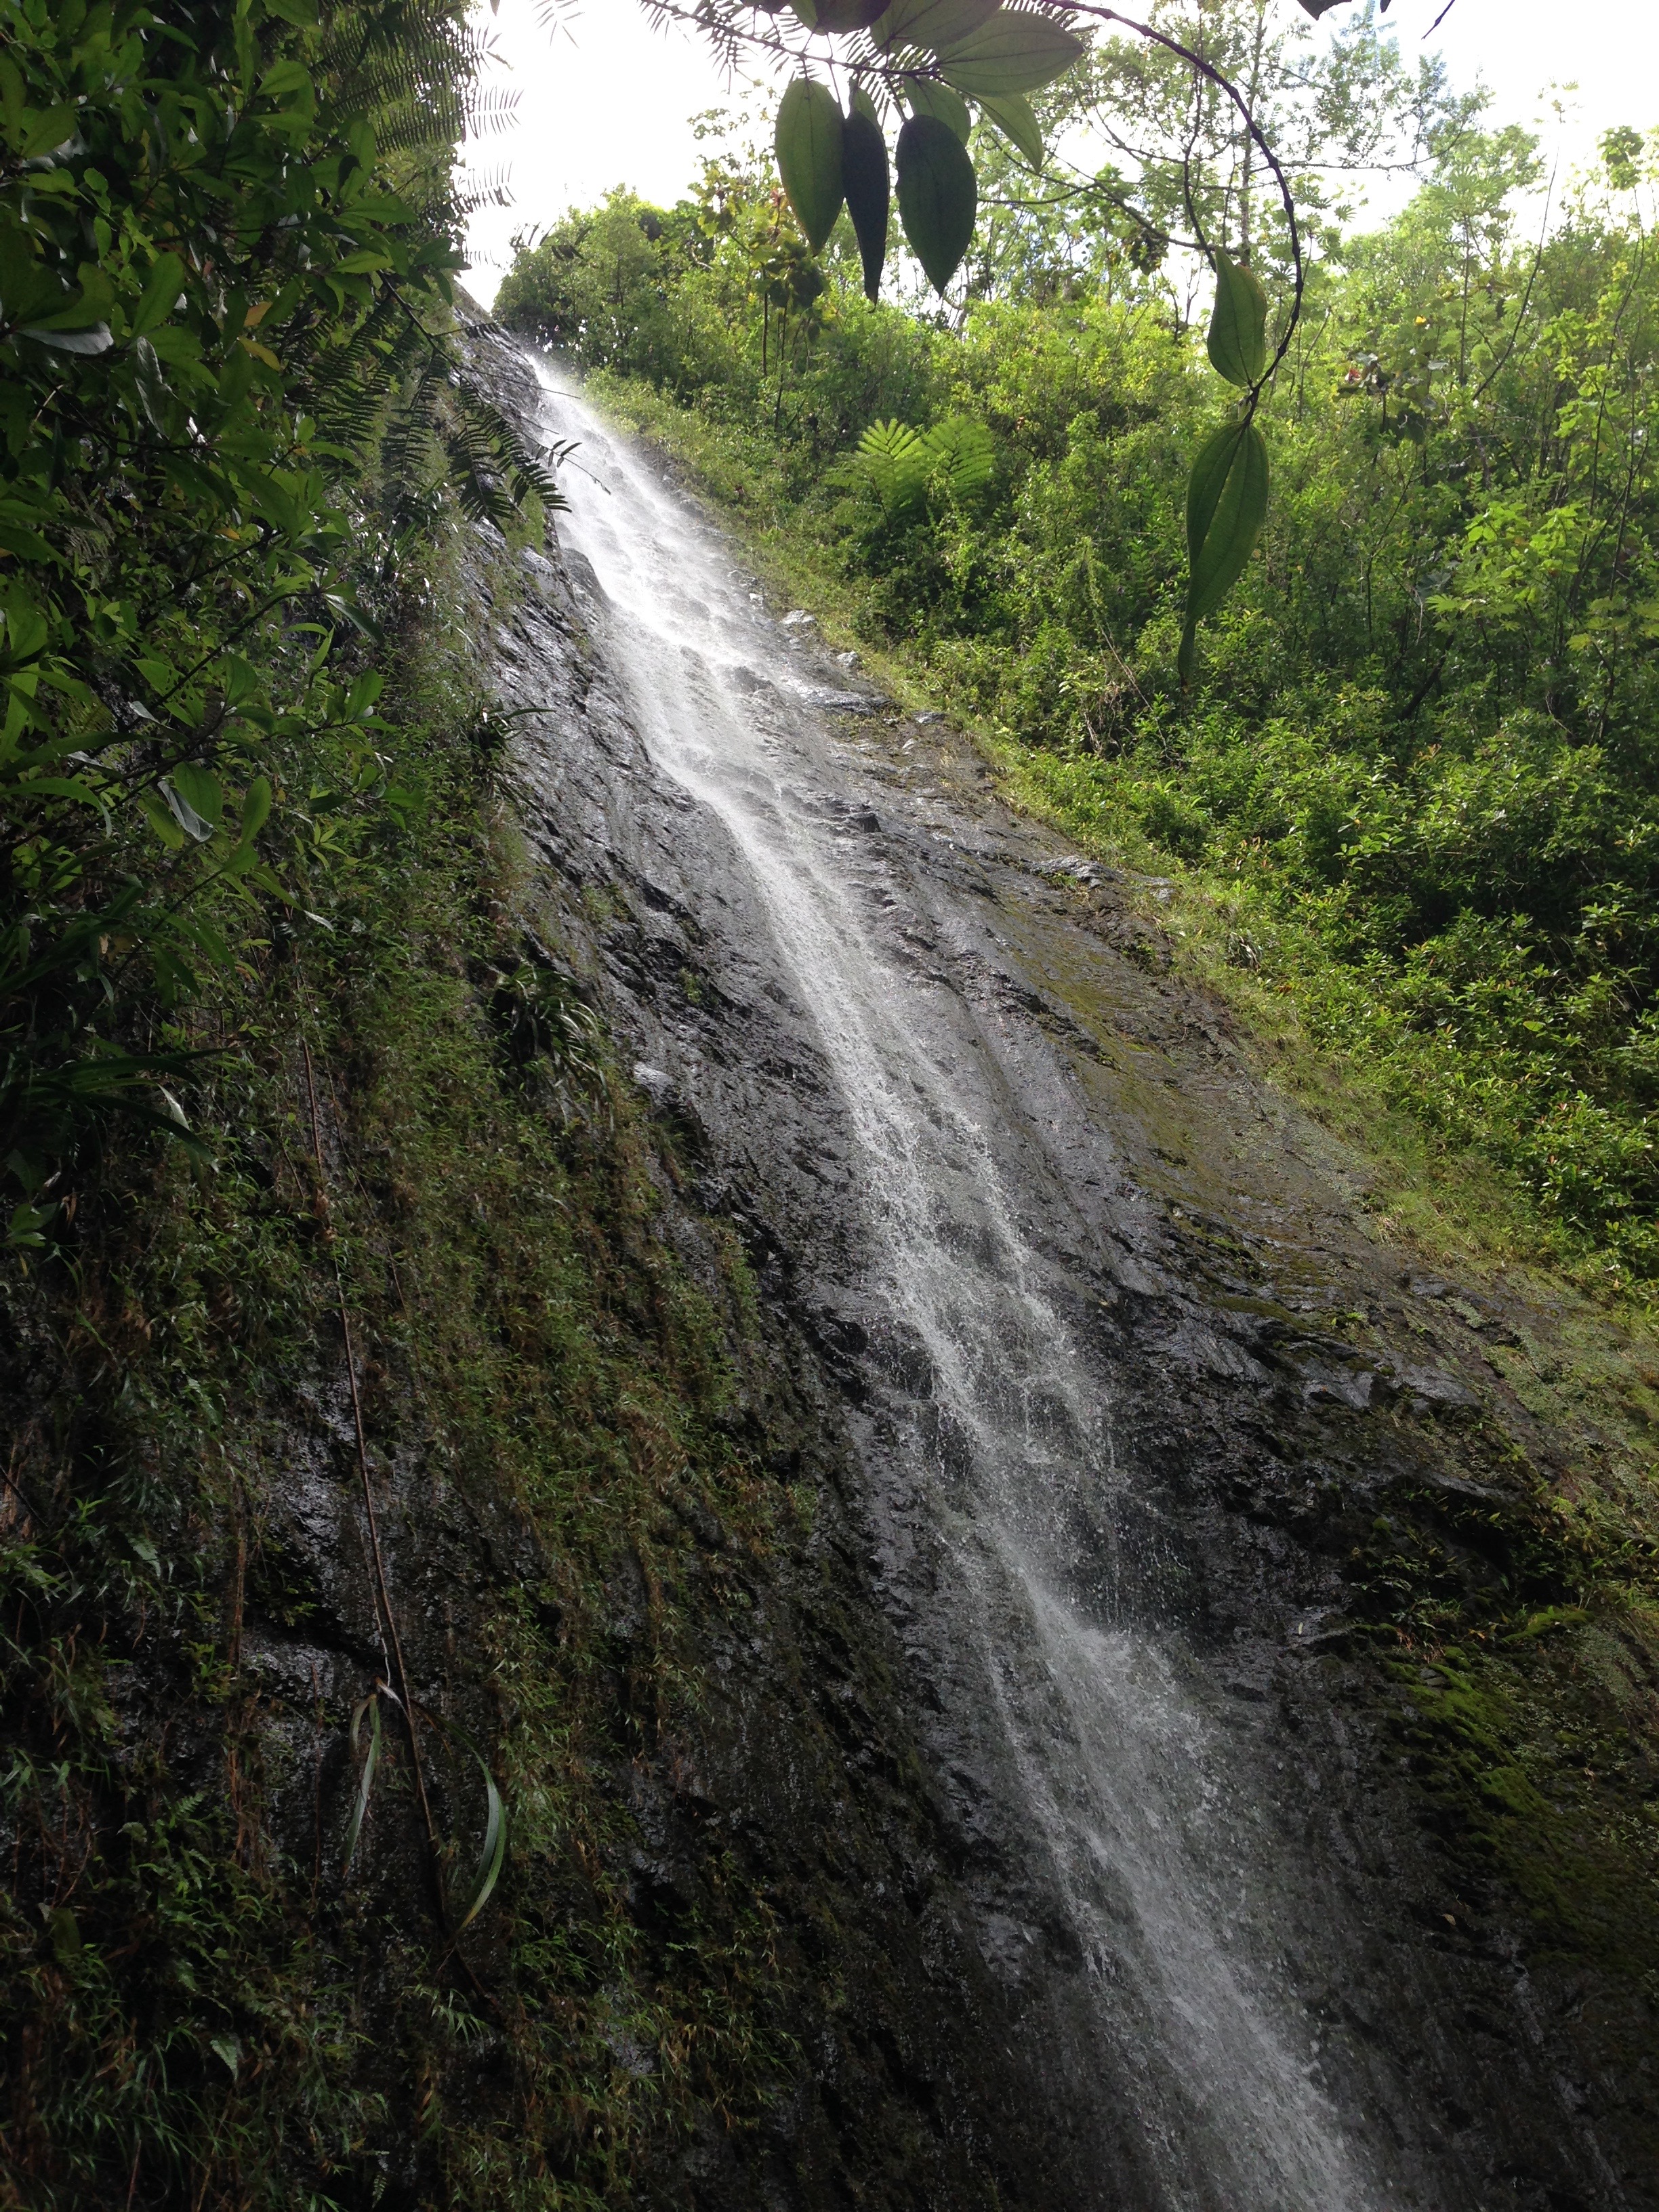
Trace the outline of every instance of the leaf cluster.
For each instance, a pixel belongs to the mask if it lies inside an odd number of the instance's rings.
[[[931,495],[960,506],[973,502],[991,485],[995,471],[995,447],[989,433],[980,424],[960,418],[949,418],[921,433],[896,421],[872,423],[863,434],[854,456],[855,471],[874,492],[887,519],[896,522],[925,509]]]
[[[380,790],[374,601],[433,514],[419,482],[428,453],[446,458],[466,511],[501,519],[526,495],[555,496],[544,465],[453,372],[448,337],[459,210],[452,182],[453,135],[472,110],[481,42],[457,0],[251,0],[231,9],[204,0],[157,15],[138,0],[15,0],[0,51],[0,1158],[19,1200],[14,1238],[38,1243],[74,1152],[116,1107],[177,1129],[183,1114],[155,1080],[189,1064],[156,1030],[273,907],[298,915],[317,900],[283,852],[305,848],[313,878],[335,841],[323,815],[304,811],[306,747],[319,732],[351,732],[361,795]],[[375,514],[367,489],[389,426],[401,504]]]
[[[857,234],[870,298],[877,298],[885,257],[894,180],[905,240],[941,295],[957,273],[974,232],[978,185],[968,144],[975,106],[1035,167],[1042,166],[1042,136],[1026,94],[1059,78],[1084,55],[1084,41],[1049,9],[1000,4],[1001,0],[894,0],[878,10],[866,3],[831,7],[825,0],[799,0],[792,10],[805,31],[853,39],[839,58],[852,88],[845,114],[833,89],[807,72],[790,85],[779,108],[775,146],[785,189],[813,252],[822,249],[844,204]],[[884,122],[890,114],[900,120],[890,162]]]

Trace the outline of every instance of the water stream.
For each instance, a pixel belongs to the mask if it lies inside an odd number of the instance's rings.
[[[913,1449],[933,1539],[963,1600],[956,1615],[976,1644],[954,1676],[994,1703],[1020,1802],[1004,1814],[1043,1855],[1081,1957],[1102,2089],[1130,2110],[1139,2168],[1131,2196],[1170,2212],[1370,2212],[1423,2197],[1392,2180],[1371,2087],[1327,2078],[1305,1990],[1320,1905],[1283,1866],[1283,1838],[1193,1656],[1148,1595],[1154,1543],[1114,1447],[1109,1378],[1085,1352],[1006,1174],[995,1061],[950,982],[892,959],[846,817],[845,728],[811,705],[824,673],[763,609],[727,543],[544,363],[547,433],[581,441],[559,535],[598,579],[597,633],[656,768],[719,820],[740,857],[853,1133],[872,1304],[890,1311],[924,1372]],[[1088,1528],[1097,1571],[1076,1573],[1079,1529]]]

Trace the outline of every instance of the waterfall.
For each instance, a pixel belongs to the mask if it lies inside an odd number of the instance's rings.
[[[547,430],[581,442],[559,535],[598,580],[592,627],[656,769],[717,819],[743,867],[852,1134],[869,1308],[886,1314],[915,1374],[910,1455],[927,1540],[959,1599],[951,1615],[974,1648],[951,1655],[943,1698],[990,1705],[963,1719],[1003,1742],[1001,1825],[1041,1854],[1081,1960],[1086,2039],[1071,2079],[1115,2100],[1135,2147],[1136,2178],[1121,2199],[1177,2212],[1372,2212],[1425,2198],[1399,2188],[1372,2084],[1335,2080],[1306,1995],[1310,1974],[1340,1975],[1340,1943],[1322,1953],[1322,1919],[1341,1907],[1291,1866],[1261,1776],[1248,1772],[1212,1681],[1160,1601],[1159,1516],[1114,1437],[1110,1374],[1078,1334],[1073,1297],[1031,1232],[1022,1191],[1002,1170],[1007,1139],[994,1035],[945,975],[892,957],[879,856],[848,811],[849,727],[813,706],[811,659],[761,605],[728,541],[543,364]]]

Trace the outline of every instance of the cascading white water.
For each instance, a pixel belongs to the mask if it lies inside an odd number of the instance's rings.
[[[1115,1589],[1075,1597],[1067,1577],[1067,1522],[1123,1492],[1101,1382],[1075,1346],[999,1168],[994,1056],[975,1054],[960,998],[884,954],[860,884],[836,781],[846,756],[836,732],[822,715],[759,712],[759,689],[802,699],[799,656],[759,608],[721,538],[542,363],[549,432],[580,441],[580,469],[567,471],[561,538],[590,562],[605,598],[596,628],[655,766],[718,817],[741,854],[854,1130],[878,1299],[925,1354],[930,1398],[951,1449],[922,1479],[934,1531],[981,1640],[970,1673],[994,1698],[1024,1801],[1019,1817],[1048,1854],[1092,1985],[1116,2096],[1127,2095],[1156,2201],[1179,2212],[1371,2212],[1392,2202],[1348,2099],[1346,2124],[1320,2081],[1317,2037],[1297,1995],[1271,1826],[1179,1639],[1139,1625],[1137,1548],[1122,1547]]]

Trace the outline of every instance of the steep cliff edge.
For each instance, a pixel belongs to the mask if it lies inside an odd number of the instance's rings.
[[[447,638],[412,615],[402,712],[431,803],[333,925],[280,935],[228,1019],[249,1048],[216,1096],[217,1171],[112,1162],[75,1272],[11,1285],[7,1632],[11,1723],[8,2202],[34,2204],[1153,2206],[1172,2201],[1145,2139],[1162,2095],[1091,2023],[1101,1967],[1037,1831],[997,1697],[1042,1653],[986,1649],[917,1465],[921,1435],[947,1503],[967,1493],[927,1347],[877,1290],[859,1124],[731,827],[653,759],[607,638],[618,617],[590,562],[479,532],[446,580]],[[1550,1318],[1502,1285],[1438,1284],[1370,1240],[1355,1204],[1364,1172],[1262,1085],[1214,1003],[1181,982],[1121,887],[999,805],[970,750],[940,727],[835,702],[846,678],[757,618],[752,696],[892,966],[935,993],[970,1098],[994,1084],[1014,1207],[1092,1372],[1109,1376],[1115,1483],[1062,1502],[1074,1608],[1108,1634],[1122,1610],[1180,1643],[1205,1741],[1170,1750],[1238,1782],[1200,1808],[1304,1871],[1238,1905],[1247,1949],[1278,1918],[1291,2053],[1345,2124],[1382,2126],[1406,2203],[1584,2207],[1654,2202],[1653,1632],[1641,1606],[1650,1471],[1632,1445],[1549,1402]],[[526,365],[479,333],[492,387],[526,415],[543,404]],[[506,1806],[507,1857],[486,1901],[490,1805],[475,1746]]]

